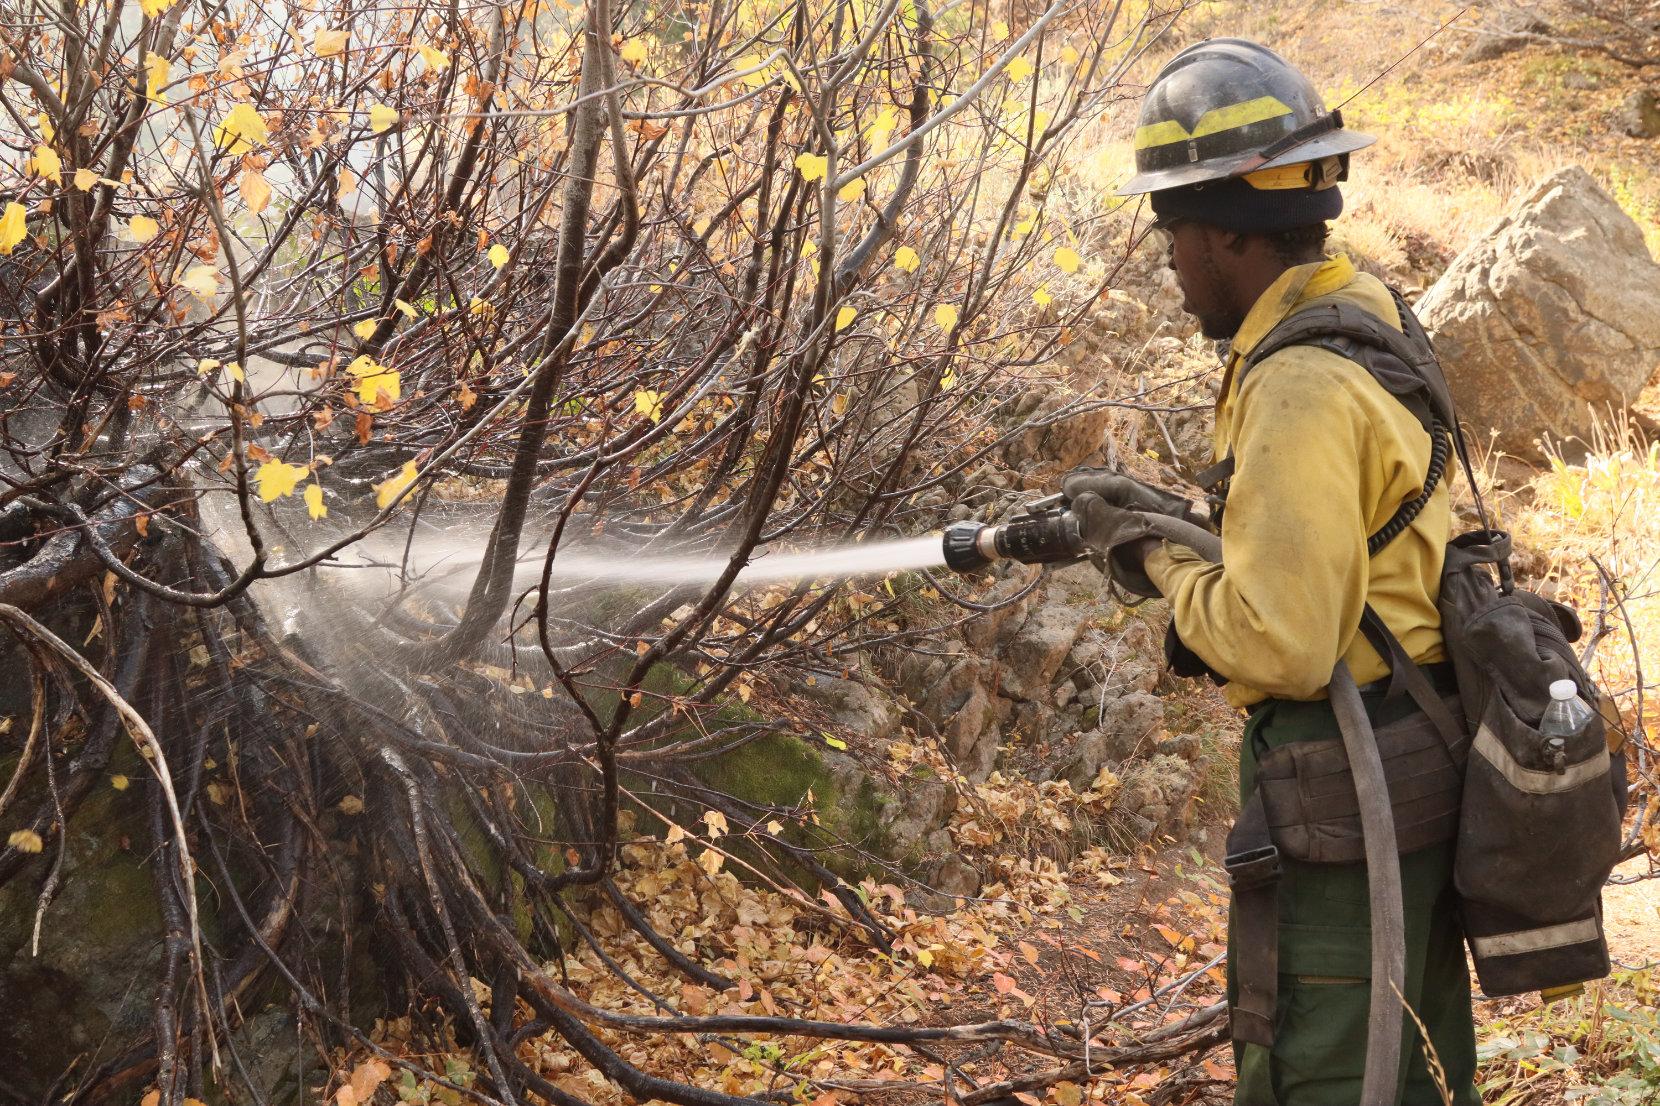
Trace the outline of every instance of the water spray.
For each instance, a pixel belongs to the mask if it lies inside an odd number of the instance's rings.
[[[1000,559],[1011,559],[1026,564],[1070,563],[1082,559],[1087,553],[1078,518],[1065,504],[1065,497],[1056,494],[1028,503],[1021,508],[1022,513],[1002,523],[994,524],[966,521],[954,523],[943,531],[943,556],[946,566],[959,573],[980,571]]]

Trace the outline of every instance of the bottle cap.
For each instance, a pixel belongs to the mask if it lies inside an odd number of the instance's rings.
[[[1570,679],[1563,679],[1551,682],[1549,690],[1552,699],[1559,701],[1571,700],[1578,696],[1578,689],[1576,683]]]

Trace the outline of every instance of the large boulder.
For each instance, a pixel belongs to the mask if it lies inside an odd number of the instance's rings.
[[[1457,258],[1416,307],[1435,340],[1462,417],[1481,432],[1495,431],[1499,447],[1514,453],[1531,452],[1539,435],[1588,438],[1594,415],[1632,403],[1660,365],[1660,268],[1649,255],[1640,228],[1582,168],[1559,169],[1539,184],[1518,208]]]

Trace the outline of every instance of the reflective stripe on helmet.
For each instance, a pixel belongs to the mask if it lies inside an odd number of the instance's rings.
[[[1246,126],[1293,113],[1292,109],[1274,96],[1262,96],[1255,99],[1213,109],[1205,113],[1190,132],[1179,120],[1168,119],[1138,127],[1134,139],[1134,149],[1139,150],[1181,142]]]

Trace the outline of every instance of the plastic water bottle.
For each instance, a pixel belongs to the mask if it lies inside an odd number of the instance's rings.
[[[1552,682],[1549,689],[1551,701],[1542,718],[1538,731],[1545,737],[1545,758],[1557,775],[1565,772],[1567,760],[1567,740],[1582,733],[1595,715],[1593,710],[1579,695],[1576,683],[1569,678]]]

